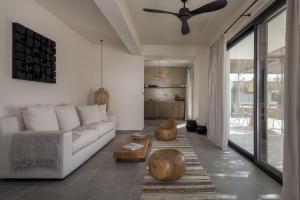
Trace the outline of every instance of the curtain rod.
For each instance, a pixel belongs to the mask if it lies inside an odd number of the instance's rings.
[[[241,15],[233,22],[234,23],[229,26],[229,28],[223,33],[225,34],[238,22],[241,18],[245,16],[249,17],[252,15],[250,14],[246,14],[246,11],[247,13],[250,9],[251,8],[259,1],[257,0],[255,0]]]

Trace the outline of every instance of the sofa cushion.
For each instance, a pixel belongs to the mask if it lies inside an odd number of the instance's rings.
[[[97,131],[93,130],[83,130],[79,131],[74,132],[74,134],[79,135],[81,136],[75,139],[73,139],[72,150],[73,154],[74,154],[84,148],[98,139],[98,135]]]
[[[59,130],[59,127],[57,119],[55,112],[54,107],[50,105],[46,105],[44,106],[29,106],[22,110],[22,115],[24,119],[26,129],[28,130],[35,131],[54,131]]]
[[[79,105],[81,106],[77,106],[79,113],[80,118],[83,125],[88,125],[94,123],[101,122],[101,118],[99,110],[97,105],[91,105],[85,106]]]
[[[89,128],[95,130],[97,130],[99,137],[103,136],[104,135],[113,129],[114,129],[114,125],[113,122],[111,122],[107,121],[107,122],[94,123],[94,124],[89,125]]]
[[[107,121],[108,120],[107,113],[107,108],[106,104],[102,105],[99,105],[98,107],[101,118],[101,121]]]
[[[60,129],[61,129],[65,131],[69,131],[74,129],[80,126],[80,123],[79,118],[76,111],[75,106],[71,105],[64,105],[62,106],[57,106],[56,105],[55,110],[57,117],[58,122]]]
[[[96,130],[98,134],[98,137],[101,137],[113,129],[114,129],[114,123],[109,121],[105,122],[95,123],[81,127],[76,128],[75,131],[92,130]]]

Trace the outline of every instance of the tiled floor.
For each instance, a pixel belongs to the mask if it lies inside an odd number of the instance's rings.
[[[112,151],[121,139],[129,134],[128,132],[117,133],[117,138],[100,151],[83,165],[62,181],[33,181],[15,181],[0,180],[0,200],[59,200],[65,199],[70,200],[135,200],[139,199],[144,172],[145,162],[135,163],[116,163],[112,158]],[[189,137],[194,148],[201,161],[203,166],[211,176],[218,189],[230,199],[251,200],[261,199],[260,200],[278,199],[281,192],[281,186],[238,154],[230,149],[224,152],[220,150],[207,141],[206,137],[191,133],[190,132]],[[151,131],[158,122],[146,121],[146,131]],[[178,131],[186,131],[183,128]]]

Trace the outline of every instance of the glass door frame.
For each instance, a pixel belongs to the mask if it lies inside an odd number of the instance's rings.
[[[261,99],[263,95],[261,94],[258,95],[259,92],[265,92],[257,89],[262,85],[261,76],[261,68],[258,61],[259,55],[259,48],[258,41],[259,43],[258,34],[258,27],[263,23],[270,20],[275,17],[282,12],[285,8],[286,4],[286,0],[275,0],[274,2],[244,28],[239,32],[230,40],[227,43],[227,51],[241,41],[250,34],[254,32],[254,92],[254,131],[254,153],[253,155],[229,139],[228,145],[240,153],[249,160],[255,165],[262,170],[267,174],[277,181],[282,184],[282,174],[279,170],[272,166],[259,160],[259,144],[258,146],[259,138],[259,132],[261,124],[260,123],[261,113],[259,111],[260,107],[259,106]]]

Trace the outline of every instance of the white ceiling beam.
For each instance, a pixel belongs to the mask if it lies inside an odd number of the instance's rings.
[[[121,0],[94,0],[94,1],[108,21],[112,27],[116,32],[125,45],[131,54],[141,54],[141,47],[137,32],[133,23],[126,1]]]

